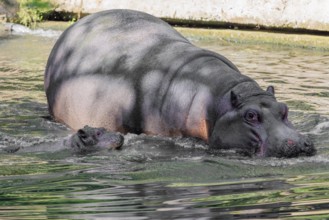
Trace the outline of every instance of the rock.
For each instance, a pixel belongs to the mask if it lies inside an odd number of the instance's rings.
[[[7,21],[12,21],[19,9],[19,5],[16,0],[3,0],[1,1],[0,2],[0,23],[3,23]]]
[[[55,10],[62,11],[71,12],[79,14],[89,14],[104,10],[113,9],[130,9],[142,11],[158,17],[164,18],[174,23],[189,24],[193,25],[197,24],[217,26],[226,26],[231,25],[232,27],[247,26],[257,29],[258,28],[303,29],[312,30],[329,31],[329,15],[328,11],[329,5],[329,1],[309,0],[294,0],[288,1],[266,0],[253,1],[249,0],[229,1],[231,0],[210,0],[206,1],[202,0],[161,1],[147,0],[140,1],[132,0],[111,1],[103,0],[51,0],[59,7]]]

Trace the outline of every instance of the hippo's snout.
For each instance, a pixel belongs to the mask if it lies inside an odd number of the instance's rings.
[[[300,136],[299,140],[286,139],[282,144],[281,146],[277,147],[275,151],[269,152],[271,155],[269,156],[281,157],[285,157],[290,158],[300,156],[311,156],[315,155],[316,151],[316,150],[313,143],[308,137]]]
[[[102,146],[109,148],[118,149],[122,146],[124,142],[124,138],[121,134],[113,133],[108,133],[107,135],[103,135],[105,136],[100,141],[99,145]]]
[[[305,140],[303,142],[302,152],[305,153],[306,156],[312,156],[316,154],[316,150],[313,143],[309,138],[305,138]]]

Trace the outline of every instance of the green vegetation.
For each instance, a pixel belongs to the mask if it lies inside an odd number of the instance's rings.
[[[294,33],[287,34],[268,32],[248,30],[238,30],[216,29],[194,28],[189,28],[177,27],[176,29],[184,36],[190,39],[198,41],[202,41],[204,40],[209,41],[220,42],[228,44],[249,44],[264,45],[279,47],[299,48],[317,51],[329,51],[329,42],[327,36],[323,36],[300,34],[292,34]]]
[[[19,10],[17,14],[17,22],[26,26],[33,27],[35,27],[37,22],[39,22],[43,20],[43,15],[55,9],[55,7],[50,1],[46,0],[19,0]]]

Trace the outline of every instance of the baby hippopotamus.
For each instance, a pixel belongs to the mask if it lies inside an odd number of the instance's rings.
[[[49,146],[48,144],[43,144],[36,146],[31,147],[11,146],[1,149],[2,152],[9,153],[14,153],[19,152],[19,153],[42,152],[54,152],[67,149],[71,149],[75,153],[82,153],[82,154],[95,152],[100,150],[109,149],[120,149],[124,142],[124,138],[121,134],[113,132],[108,131],[104,128],[95,128],[87,125],[80,129],[67,139],[57,144],[53,143]]]
[[[100,149],[118,149],[122,146],[124,141],[124,137],[120,134],[113,132],[108,131],[104,128],[94,128],[87,125],[83,127],[85,128],[80,129],[66,141],[64,141],[64,145],[68,146],[76,152],[85,153],[92,152],[96,151]]]

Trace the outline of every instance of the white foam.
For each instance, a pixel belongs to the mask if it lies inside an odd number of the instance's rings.
[[[55,37],[59,37],[62,32],[63,31],[47,30],[39,29],[35,29],[33,30],[25,26],[17,24],[11,23],[6,23],[5,25],[5,29],[13,34],[18,35],[33,35],[45,37],[51,37],[49,38]]]
[[[315,126],[315,127],[308,133],[318,135],[323,133],[324,132],[329,132],[329,121],[324,121],[326,122],[322,122]]]
[[[327,164],[329,163],[329,159],[327,155],[315,155],[317,156],[307,157],[287,158],[262,158],[256,159],[258,158],[240,160],[241,163],[256,166],[258,165],[276,167],[282,167],[291,166],[299,164],[303,164],[307,163],[312,164],[318,164],[320,163]]]

